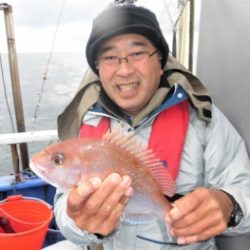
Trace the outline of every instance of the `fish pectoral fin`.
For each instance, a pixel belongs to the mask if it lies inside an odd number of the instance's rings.
[[[164,211],[164,210],[160,205],[153,201],[146,195],[142,193],[135,192],[131,198],[126,208],[125,209],[123,216],[123,222],[130,224],[135,224],[140,225],[153,223],[154,222],[160,218],[163,217]]]

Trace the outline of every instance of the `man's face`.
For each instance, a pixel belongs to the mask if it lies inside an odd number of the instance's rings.
[[[160,79],[163,72],[161,68],[160,57],[155,48],[149,40],[143,36],[135,34],[124,34],[112,38],[103,43],[99,51],[97,58],[100,80],[105,91],[112,100],[122,109],[130,115],[136,115],[146,106],[160,84]],[[121,60],[116,58],[128,58]]]

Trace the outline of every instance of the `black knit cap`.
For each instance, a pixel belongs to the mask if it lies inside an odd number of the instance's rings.
[[[158,22],[154,13],[147,9],[142,7],[137,6],[133,4],[121,4],[119,5],[114,5],[107,8],[103,11],[94,19],[91,33],[86,47],[86,55],[89,65],[94,72],[98,74],[95,63],[96,55],[101,44],[110,38],[119,35],[127,33],[133,33],[141,35],[145,37],[154,44],[154,46],[160,50],[162,56],[161,61],[162,69],[167,61],[169,50],[168,45],[163,35]]]

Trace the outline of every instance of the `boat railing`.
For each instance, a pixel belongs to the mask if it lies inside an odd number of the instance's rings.
[[[7,144],[11,145],[14,144],[26,143],[31,142],[51,140],[56,140],[58,139],[57,130],[42,130],[40,131],[22,132],[16,133],[12,133],[0,134],[0,145]]]
[[[16,133],[12,133],[0,134],[0,145],[9,145],[11,148],[11,152],[14,175],[16,176],[16,182],[20,181],[19,176],[20,171],[19,164],[19,156],[17,148],[18,144],[33,142],[44,141],[51,141],[58,140],[58,137],[57,130],[40,130],[42,131],[21,132]]]

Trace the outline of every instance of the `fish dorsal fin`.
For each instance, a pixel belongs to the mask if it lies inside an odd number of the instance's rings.
[[[174,195],[176,188],[175,182],[173,178],[167,169],[162,163],[159,159],[157,159],[152,151],[152,149],[148,149],[147,145],[141,141],[140,141],[135,137],[134,132],[128,132],[124,133],[122,129],[121,125],[117,125],[113,129],[108,131],[103,137],[104,140],[108,141],[113,144],[116,145],[132,154],[148,168],[157,180],[161,186],[163,190],[164,194],[170,197]]]

